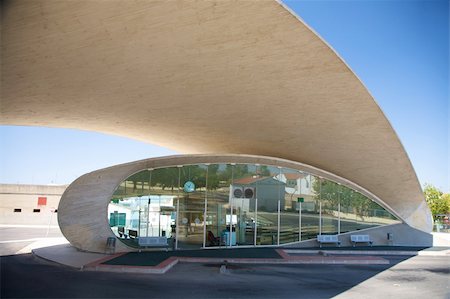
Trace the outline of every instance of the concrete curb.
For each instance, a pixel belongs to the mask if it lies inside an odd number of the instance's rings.
[[[167,272],[179,262],[188,263],[205,263],[224,264],[287,265],[316,264],[343,265],[374,265],[389,264],[389,260],[380,257],[380,255],[387,256],[450,256],[450,248],[439,250],[405,251],[392,251],[384,250],[380,251],[370,250],[363,250],[359,251],[349,250],[313,250],[291,249],[275,249],[282,259],[270,258],[218,258],[196,257],[170,257],[155,266],[138,266],[116,265],[107,265],[102,263],[125,254],[124,252],[106,256],[78,267],[66,264],[41,255],[33,249],[31,253],[35,256],[43,260],[55,263],[78,270],[126,273],[163,274]]]
[[[122,255],[123,253],[98,260],[84,266],[83,270],[88,271],[116,272],[125,273],[136,273],[159,274],[164,274],[179,262],[188,263],[201,263],[228,264],[247,264],[284,265],[307,264],[319,264],[346,265],[350,264],[355,265],[372,265],[389,264],[389,261],[380,257],[367,256],[363,257],[351,256],[291,256],[281,249],[276,249],[282,258],[281,259],[269,258],[266,259],[262,258],[216,258],[194,257],[170,257],[159,264],[155,266],[137,266],[115,265],[106,265],[102,263]]]
[[[135,266],[113,265],[96,264],[94,265],[87,265],[82,269],[85,271],[93,271],[108,272],[131,273],[157,274],[164,274],[179,262],[179,260],[175,258],[171,257],[171,258],[167,259],[158,265],[156,266]]]
[[[313,257],[309,256],[305,258],[292,257],[288,259],[232,259],[222,258],[218,259],[206,258],[187,258],[183,257],[179,258],[179,262],[202,263],[218,263],[241,264],[271,264],[275,265],[284,264],[365,264],[363,265],[372,264],[389,264],[388,260],[382,258],[366,259],[353,259],[346,257],[340,259],[336,259],[336,257]]]
[[[381,251],[369,250],[361,250],[357,251],[347,250],[310,250],[284,249],[285,253],[298,254],[318,254],[321,252],[328,254],[339,255],[371,255],[369,256],[380,255],[395,256],[399,255],[404,256],[450,256],[450,249],[435,251],[429,251],[425,250],[419,251],[391,251],[385,250]]]
[[[347,265],[374,265],[389,264],[389,261],[384,259],[372,260],[351,260],[349,259],[341,260],[320,258],[316,259],[293,259],[289,260],[279,259],[280,260],[272,259],[268,260],[264,259],[223,259],[201,258],[178,257],[176,258],[173,257],[166,260],[166,264],[162,265],[164,262],[156,266],[135,266],[113,265],[105,265],[101,264],[93,266],[85,267],[82,270],[87,271],[116,272],[125,273],[136,273],[159,274],[164,274],[179,262],[188,263],[214,263],[219,265],[222,264],[240,264],[288,265],[313,264]]]

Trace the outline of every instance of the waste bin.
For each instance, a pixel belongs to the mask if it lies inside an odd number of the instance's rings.
[[[229,231],[226,231],[222,233],[222,240],[224,240],[225,244],[223,245],[230,246],[228,245],[235,246],[237,244],[236,239],[236,232],[232,231],[231,233],[231,235]],[[231,237],[231,245],[230,242],[230,235]]]
[[[387,235],[388,245],[392,246],[394,241],[393,239],[394,237],[393,238],[393,233],[387,233]]]
[[[109,254],[114,254],[115,252],[116,238],[114,237],[109,237],[107,238],[106,247],[106,253]]]

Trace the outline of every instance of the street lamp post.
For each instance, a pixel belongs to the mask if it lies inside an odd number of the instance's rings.
[[[338,193],[338,235],[340,235],[341,227],[341,223],[340,225],[341,219],[341,214],[340,210],[341,210],[340,198],[340,194],[341,192],[339,188]]]

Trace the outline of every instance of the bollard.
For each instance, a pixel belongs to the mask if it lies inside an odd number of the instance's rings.
[[[114,254],[115,252],[116,238],[114,237],[109,237],[107,238],[106,249],[106,254]]]
[[[387,235],[388,245],[393,246],[393,241],[394,243],[393,238],[393,233],[387,233]]]

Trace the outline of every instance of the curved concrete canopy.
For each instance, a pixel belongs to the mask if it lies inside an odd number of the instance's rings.
[[[168,147],[186,153],[237,153],[273,156],[306,163],[355,182],[386,202],[396,211],[402,211],[405,221],[412,226],[427,231],[431,230],[431,217],[413,168],[398,138],[387,120],[364,86],[333,50],[299,19],[276,1],[2,1],[2,63],[1,124],[48,126],[84,129],[126,136]]]
[[[104,250],[105,240],[110,237],[115,237],[108,220],[108,206],[117,188],[121,183],[132,175],[143,170],[172,167],[179,167],[184,165],[201,164],[252,164],[267,165],[305,172],[339,183],[356,191],[378,203],[403,221],[403,211],[396,211],[391,208],[388,203],[384,202],[363,188],[345,179],[328,172],[300,163],[277,158],[248,155],[182,155],[175,156],[152,158],[113,166],[88,173],[75,180],[66,190],[62,196],[58,208],[58,221],[61,231],[69,242],[81,250],[100,252]],[[118,241],[116,249],[121,252],[136,250]]]

